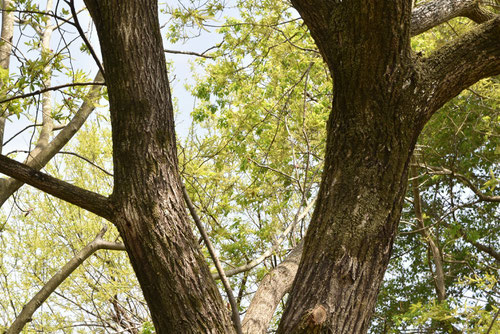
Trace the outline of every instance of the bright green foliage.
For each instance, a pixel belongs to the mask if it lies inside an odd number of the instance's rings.
[[[325,123],[331,103],[331,81],[321,59],[305,28],[284,2],[260,3],[244,2],[238,19],[228,18],[218,30],[225,42],[212,54],[216,60],[198,60],[198,67],[203,67],[207,73],[196,78],[196,84],[190,88],[198,103],[192,114],[194,127],[181,150],[181,168],[189,190],[197,203],[205,221],[210,224],[211,236],[219,244],[221,258],[235,266],[242,265],[269,249],[287,226],[294,222],[295,216],[315,197],[320,177],[325,139]],[[299,223],[277,254],[280,258],[305,232],[305,221]],[[251,282],[258,281],[267,270],[258,269],[249,278]],[[273,266],[272,260],[265,267]]]
[[[77,252],[92,240],[106,222],[101,218],[37,191],[24,188],[16,197],[17,208],[12,204],[14,212],[19,212],[10,218],[0,236],[3,251],[0,255],[2,289],[8,298],[0,300],[0,307],[5,318],[0,318],[1,324],[10,324],[13,320],[12,306],[18,310]],[[39,331],[48,333],[65,328],[66,333],[104,333],[106,327],[118,332],[127,326],[138,326],[148,318],[148,312],[144,305],[141,293],[125,252],[102,250],[92,256],[67,279],[35,314],[33,320],[26,328],[26,332]],[[110,194],[112,187],[112,178],[78,157],[65,154],[58,156],[46,170],[51,174],[81,187],[103,194]],[[77,153],[93,163],[111,170],[111,148],[109,128],[99,126],[96,122],[92,122],[79,132],[72,145],[66,149]],[[118,235],[115,229],[111,226],[105,238],[111,241],[119,241]]]

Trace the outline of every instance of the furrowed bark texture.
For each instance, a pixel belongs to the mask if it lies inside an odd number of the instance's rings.
[[[177,166],[177,158],[172,105],[157,14],[157,1],[151,0],[128,1],[118,0],[87,0],[86,3],[96,26],[101,46],[106,81],[109,94],[112,129],[115,187],[111,197],[115,210],[115,222],[120,232],[149,307],[157,333],[234,333],[229,315],[194,237],[185,208]]]
[[[305,239],[304,249],[296,277],[278,330],[279,334],[314,333],[354,334],[367,332],[380,285],[389,260],[406,189],[409,161],[420,131],[432,113],[462,89],[483,77],[497,73],[499,36],[495,20],[491,20],[476,30],[478,41],[474,42],[466,35],[454,45],[444,48],[441,54],[424,62],[413,56],[410,47],[410,35],[411,1],[343,1],[291,0],[294,6],[302,16],[331,72],[335,87],[332,111],[327,126],[328,133],[324,172],[316,208]],[[474,45],[468,48],[470,64],[461,61],[467,39]],[[473,69],[475,55],[487,63],[481,64],[477,70]],[[459,70],[453,64],[454,60],[465,67]],[[457,83],[448,78],[459,78]]]
[[[481,9],[479,0],[433,0],[416,7],[412,14],[411,27],[411,35],[417,35],[428,30],[437,25],[459,16],[467,17],[479,23],[486,21],[493,18],[493,14]]]

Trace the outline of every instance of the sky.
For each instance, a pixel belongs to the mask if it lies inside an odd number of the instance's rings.
[[[193,83],[191,68],[196,57],[189,55],[166,53],[167,62],[171,63],[169,77],[171,81],[171,92],[177,107],[176,112],[176,127],[177,137],[182,140],[187,136],[191,121],[190,114],[195,104],[195,98],[186,90],[185,85]],[[188,51],[200,53],[220,42],[216,35],[201,29],[199,37],[174,44],[169,44],[164,37],[164,48],[179,51]],[[88,55],[83,54],[79,49],[83,42],[78,38],[70,46],[72,62],[75,68],[79,68],[88,73],[89,78],[93,78],[97,72],[97,67],[93,59]],[[99,45],[95,29],[92,25],[89,14],[84,8],[83,0],[76,0],[76,7],[79,13],[78,18],[93,47],[100,58]],[[27,130],[3,147],[4,154],[17,150],[26,150],[32,140],[32,130]],[[24,117],[18,118],[12,116],[6,125],[4,140],[7,140],[33,122]],[[38,57],[37,51],[30,51],[26,44],[27,36],[35,34],[27,28],[22,33],[26,36],[21,36],[19,29],[15,29],[14,36],[14,41],[20,52],[27,56]],[[51,43],[52,50],[59,50],[64,46],[59,31],[54,31]],[[70,41],[78,37],[76,30],[66,25],[67,32],[63,34],[66,41]],[[11,57],[10,71],[11,75],[19,74],[19,64],[15,57]],[[169,18],[166,14],[160,13],[160,24],[164,26],[161,34],[165,37],[168,26],[164,24]],[[52,85],[69,83],[67,78],[60,76],[53,78]],[[60,9],[67,6],[64,2],[55,0],[54,5]],[[41,10],[45,9],[46,1],[38,1]],[[53,97],[54,101],[60,100],[60,94],[54,93]],[[199,73],[204,69],[198,66],[195,70]],[[16,158],[20,160],[24,159],[24,155],[20,154]],[[34,117],[34,112],[30,117]]]

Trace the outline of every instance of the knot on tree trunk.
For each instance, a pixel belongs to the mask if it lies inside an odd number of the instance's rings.
[[[324,326],[325,322],[327,318],[327,312],[326,308],[322,305],[318,305],[312,309],[308,310],[303,317],[302,324],[298,327],[302,330],[307,329],[309,333],[320,333],[320,331]]]

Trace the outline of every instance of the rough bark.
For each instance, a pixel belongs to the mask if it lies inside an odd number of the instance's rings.
[[[455,43],[422,60],[413,57],[410,47],[411,1],[347,1],[291,0],[310,30],[333,77],[335,89],[332,111],[327,126],[328,133],[324,173],[317,204],[305,241],[301,262],[279,329],[279,333],[363,333],[367,330],[379,287],[389,259],[407,183],[408,163],[420,130],[433,112],[462,89],[483,77],[499,73],[498,36],[498,18],[491,19]],[[160,33],[158,27],[156,1],[86,0],[87,5],[96,25],[101,45],[109,94],[113,139],[115,187],[111,199],[113,211],[111,218],[120,231],[152,315],[158,333],[230,333],[234,331],[223,303],[192,233],[185,211],[177,165],[172,107]],[[21,180],[38,179],[39,173],[32,173]],[[40,184],[51,183],[51,179],[42,179]]]
[[[409,40],[409,24],[411,5],[410,1],[386,2],[381,1],[368,4],[362,2],[332,3],[296,0],[292,2],[301,14],[331,71],[335,85],[333,108],[327,127],[328,134],[324,173],[316,207],[306,237],[301,263],[277,333],[363,333],[367,330],[379,287],[388,262],[406,188],[408,160],[421,127],[408,112],[412,90],[402,91],[401,87],[414,75]],[[332,13],[331,17],[317,18],[317,13]],[[330,8],[314,9],[319,3]]]
[[[106,81],[109,95],[112,132],[115,187],[111,198],[115,209],[115,223],[121,235],[152,315],[157,333],[234,333],[229,315],[194,236],[186,213],[177,166],[177,156],[172,105],[157,14],[157,2],[152,0],[129,1],[115,0],[87,0],[86,4],[96,26],[101,46]]]
[[[417,138],[428,117],[445,102],[479,79],[499,72],[498,37],[497,18],[486,22],[454,44],[446,47],[422,62],[412,56],[410,45],[410,1],[341,1],[335,2],[292,0],[293,4],[302,16],[331,72],[335,87],[332,111],[327,126],[327,141],[324,173],[316,207],[307,233],[301,262],[277,333],[363,333],[367,331],[379,288],[390,256],[406,188],[409,161]],[[451,82],[450,78],[457,79],[458,83]]]
[[[470,18],[471,19],[478,23],[482,23],[494,17],[494,14],[482,9],[479,0],[434,0],[424,3],[423,5],[416,7],[412,13],[411,28],[411,34],[415,36],[451,19],[461,16]]]

